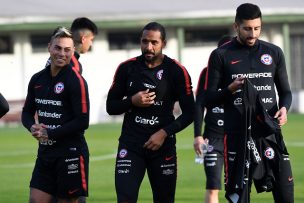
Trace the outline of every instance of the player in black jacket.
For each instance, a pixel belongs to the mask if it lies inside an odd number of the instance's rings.
[[[9,105],[7,101],[0,92],[0,118],[6,114],[9,110]]]
[[[153,193],[153,198],[155,203],[173,203],[174,201],[177,174],[176,149],[175,145],[176,141],[175,134],[189,125],[193,119],[193,111],[194,101],[191,84],[190,76],[184,67],[176,61],[161,53],[166,44],[166,34],[163,26],[156,22],[152,22],[143,27],[141,38],[141,45],[142,55],[124,62],[120,64],[115,74],[113,83],[108,93],[107,102],[107,112],[111,115],[117,115],[125,113],[121,134],[119,140],[118,152],[116,160],[115,181],[118,203],[133,203],[137,202],[139,188],[146,170],[149,178]],[[174,104],[178,100],[182,113],[176,119],[173,113]]]
[[[88,18],[84,17],[81,17],[74,19],[73,23],[72,21],[71,29],[75,47],[75,50],[70,62],[70,66],[71,66],[81,74],[82,74],[83,70],[82,65],[79,60],[81,54],[87,53],[90,49],[93,43],[93,41],[95,37],[98,33],[98,29],[95,23]],[[86,201],[86,197],[79,197],[79,203],[85,203]],[[51,62],[50,58],[49,58],[46,64],[46,68]],[[54,200],[53,203],[57,202],[58,201]]]
[[[88,128],[89,122],[89,99],[87,83],[74,67],[69,66],[70,61],[74,51],[74,45],[71,32],[65,28],[59,27],[54,31],[48,48],[51,58],[51,64],[41,71],[33,75],[29,83],[28,92],[22,113],[22,123],[39,142],[38,154],[30,185],[30,202],[51,202],[53,197],[57,197],[60,202],[78,202],[78,196],[88,196],[88,171],[89,153],[87,144],[84,135],[84,131]],[[34,118],[36,113],[37,119]]]
[[[241,88],[244,82],[244,77],[248,79],[258,91],[263,103],[264,107],[270,115],[277,119],[281,126],[287,122],[287,112],[290,108],[292,97],[287,75],[284,56],[282,50],[278,47],[274,45],[258,39],[261,31],[261,12],[258,6],[248,3],[238,6],[234,26],[238,36],[225,45],[213,51],[209,59],[207,83],[207,94],[208,102],[213,103],[215,102],[224,103],[225,117],[224,115],[225,143],[225,173],[226,195],[227,199],[231,202],[249,202],[249,194],[252,178],[252,173],[235,182],[235,175],[240,177],[244,174],[234,174],[234,169],[239,164],[245,164],[249,169],[252,163],[247,160],[243,163],[239,163],[244,155],[241,150],[245,131],[242,120],[243,113],[242,94]],[[275,171],[272,191],[276,203],[281,202],[288,203],[293,202],[293,179],[288,155],[282,153],[282,157],[287,156],[280,163],[274,162],[272,166]],[[271,161],[275,160],[276,155],[270,157],[268,152],[272,152],[277,150],[265,149],[265,157]],[[276,89],[279,97],[279,101],[277,104],[276,95]],[[218,91],[219,87],[223,91]],[[257,142],[259,138],[255,138]]]
[[[224,162],[223,156],[224,152],[224,110],[222,105],[206,105],[206,98],[205,83],[207,68],[204,68],[200,75],[196,92],[196,97],[194,119],[194,150],[198,155],[202,155],[202,146],[207,140],[208,144],[207,152],[204,156],[204,165],[206,177],[206,188],[205,203],[213,203],[218,202],[218,194],[221,187],[222,174],[222,170]],[[219,47],[233,39],[229,36],[223,36],[218,42],[218,47]],[[205,122],[204,128],[204,132],[202,135],[202,129],[203,119]],[[206,109],[206,116],[204,114]]]

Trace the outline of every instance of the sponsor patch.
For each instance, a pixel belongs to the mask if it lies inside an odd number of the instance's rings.
[[[78,169],[78,164],[72,164],[68,165],[68,170],[73,170]]]
[[[263,54],[261,57],[261,62],[266,65],[271,65],[273,61],[272,57],[268,54]]]
[[[170,175],[174,174],[174,170],[170,169],[166,169],[162,171],[162,174],[165,175]]]
[[[234,101],[234,105],[242,105],[242,98],[236,98]]]
[[[214,148],[212,144],[211,146],[210,143],[207,148],[207,152],[212,152]]]
[[[121,149],[119,153],[119,157],[122,158],[126,157],[128,152],[127,151],[126,149]]]
[[[63,92],[64,88],[64,84],[61,82],[57,83],[54,87],[54,92],[57,94],[59,94]]]
[[[274,150],[270,147],[266,148],[266,149],[264,153],[265,157],[269,159],[273,159],[275,155],[275,154]]]

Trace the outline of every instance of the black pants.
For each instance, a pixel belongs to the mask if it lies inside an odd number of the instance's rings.
[[[148,174],[153,194],[154,203],[173,203],[174,201],[176,185],[177,173],[176,148],[174,144],[165,143],[159,150],[153,151],[144,149],[143,146],[135,143],[124,143],[120,142],[118,148],[115,170],[115,184],[117,196],[117,203],[136,203],[138,198],[139,189],[146,170]]]

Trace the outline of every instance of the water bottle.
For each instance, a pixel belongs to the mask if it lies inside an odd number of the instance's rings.
[[[195,159],[195,163],[199,164],[203,164],[204,162],[204,157],[207,152],[208,146],[208,141],[209,140],[205,139],[205,143],[201,144],[201,146],[202,154],[198,155],[199,154],[196,154]]]

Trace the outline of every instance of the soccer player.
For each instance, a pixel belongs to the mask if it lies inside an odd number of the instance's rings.
[[[55,196],[59,202],[78,202],[78,196],[88,196],[88,175],[89,153],[84,134],[89,125],[89,98],[87,84],[85,80],[76,69],[70,66],[70,61],[74,51],[74,45],[71,32],[67,29],[63,27],[58,27],[54,32],[49,43],[48,48],[51,60],[51,64],[39,72],[33,75],[28,86],[28,91],[22,114],[22,123],[30,132],[33,137],[38,140],[39,145],[37,158],[30,183],[30,203],[39,202],[50,203]],[[37,119],[34,118],[37,113]]]
[[[262,26],[262,16],[259,6],[252,4],[246,3],[240,5],[236,11],[234,27],[237,35],[232,41],[216,49],[212,52],[209,60],[207,78],[207,103],[220,102],[224,104],[224,127],[225,135],[224,139],[225,147],[224,153],[225,163],[225,181],[226,197],[229,202],[250,202],[250,188],[253,179],[258,192],[267,191],[272,191],[275,203],[290,203],[294,202],[293,186],[293,179],[289,157],[281,134],[275,133],[261,132],[259,135],[254,133],[256,128],[250,124],[258,122],[259,118],[254,116],[247,118],[248,111],[243,108],[248,103],[243,103],[244,95],[243,96],[245,78],[247,86],[250,83],[261,98],[261,104],[264,109],[270,116],[270,120],[277,121],[280,127],[287,123],[287,113],[291,105],[292,97],[287,74],[284,56],[282,51],[279,47],[265,41],[259,40]],[[277,102],[276,95],[276,89],[278,94],[279,102]],[[253,140],[246,140],[250,135]],[[259,167],[264,170],[257,170]],[[243,127],[249,123],[248,127]],[[217,91],[220,87],[221,91]],[[246,156],[250,152],[250,156]]]
[[[2,118],[9,110],[9,105],[7,101],[0,92],[0,118]]]
[[[140,39],[142,55],[128,60],[120,64],[116,71],[112,85],[108,93],[107,102],[107,112],[111,115],[115,115],[124,114],[124,118],[121,132],[116,160],[115,177],[115,183],[118,203],[133,203],[137,202],[138,194],[141,183],[147,170],[153,194],[153,199],[155,203],[174,203],[177,174],[176,139],[175,134],[185,128],[192,122],[193,118],[194,101],[191,83],[191,79],[186,69],[178,62],[162,53],[163,48],[166,46],[166,35],[165,28],[160,24],[156,22],[150,22],[142,30]],[[182,113],[176,119],[173,113],[174,103],[178,100]]]
[[[80,54],[84,54],[88,52],[92,46],[95,37],[98,33],[98,29],[96,25],[93,21],[86,17],[81,17],[74,19],[74,20],[71,25],[71,29],[75,47],[75,50],[70,62],[72,67],[77,70],[81,75],[83,71],[82,64],[79,62]],[[79,197],[79,203],[84,203],[86,202],[86,198],[85,196],[83,197]],[[50,58],[47,62],[46,66],[50,64]],[[57,202],[58,201],[54,200],[53,203]]]
[[[194,119],[194,151],[199,155],[203,154],[201,146],[208,140],[208,145],[207,152],[204,156],[204,165],[206,177],[206,188],[205,203],[219,203],[218,196],[219,190],[221,189],[222,171],[223,166],[224,162],[223,156],[224,152],[224,144],[223,140],[224,136],[224,108],[220,105],[206,105],[206,92],[204,88],[205,86],[207,68],[204,68],[201,73],[200,76],[196,92],[196,97]],[[218,42],[218,47],[219,47],[228,42],[233,38],[229,36],[223,36]],[[202,129],[203,117],[205,122],[203,136],[202,133]],[[206,116],[204,114],[206,108]]]
[[[82,74],[83,70],[82,65],[79,61],[80,55],[81,54],[87,53],[90,49],[92,47],[95,36],[98,34],[98,29],[95,23],[89,19],[85,17],[80,17],[78,18],[77,18],[72,22],[71,29],[75,47],[75,51],[73,57],[72,55],[71,63],[72,67],[75,67],[76,71],[77,69],[80,74]],[[50,58],[47,62],[46,66],[50,64]]]
[[[82,74],[83,68],[82,70],[82,66],[78,60],[79,60],[80,54],[83,54],[88,52],[92,46],[93,45],[93,41],[95,37],[98,33],[98,30],[96,24],[89,19],[85,17],[79,17],[81,18],[77,18],[72,22],[71,29],[75,46],[75,51],[73,56],[72,57],[72,63],[75,68],[79,70],[80,74]]]

